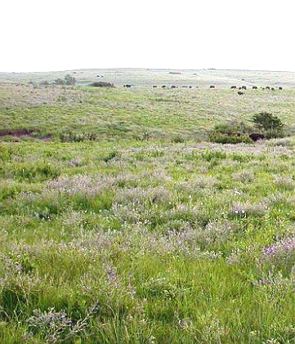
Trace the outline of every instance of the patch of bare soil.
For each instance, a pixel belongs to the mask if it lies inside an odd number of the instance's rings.
[[[18,129],[0,129],[0,137],[9,136],[11,136],[15,138],[29,137],[36,138],[46,141],[50,141],[50,140],[52,136],[49,134],[45,136],[41,136],[40,134],[40,130],[38,129],[34,129],[20,128]]]

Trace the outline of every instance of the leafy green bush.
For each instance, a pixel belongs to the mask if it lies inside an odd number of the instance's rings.
[[[243,122],[228,122],[230,123],[225,123],[216,125],[213,130],[209,133],[209,140],[212,142],[220,143],[224,144],[229,143],[233,144],[242,143],[251,143],[252,141],[249,136],[249,132],[251,132],[251,127],[250,127],[246,124]]]
[[[76,83],[76,79],[69,74],[67,74],[64,78],[65,85],[75,85]]]
[[[254,115],[252,119],[253,122],[258,129],[259,130],[263,132],[266,138],[270,138],[283,137],[284,135],[283,128],[284,130],[284,125],[279,117],[267,112],[262,112]]]
[[[250,143],[253,141],[248,137],[250,136],[246,135],[230,134],[231,135],[215,132],[216,133],[212,132],[214,133],[210,133],[209,138],[211,142],[219,143],[224,144],[229,144],[246,143]]]
[[[55,84],[58,85],[72,85],[72,86],[76,84],[76,79],[69,74],[67,74],[64,78],[64,79],[59,78],[54,81]]]

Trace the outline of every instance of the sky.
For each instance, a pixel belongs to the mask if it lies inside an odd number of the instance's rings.
[[[294,43],[295,25],[294,17],[295,11],[295,0],[289,0],[166,0],[0,0],[0,72],[52,71],[85,68],[154,68],[197,69],[202,68],[278,70],[295,71],[295,47]]]

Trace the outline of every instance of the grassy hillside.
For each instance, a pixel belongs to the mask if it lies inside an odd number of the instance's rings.
[[[294,123],[295,91],[288,88],[281,91],[248,90],[242,97],[233,89],[154,89],[150,87],[99,89],[82,86],[70,87],[34,87],[30,85],[17,85],[13,83],[1,83],[0,94],[0,343],[131,343],[295,343],[294,315],[295,217],[295,139],[291,137],[252,144],[223,145],[206,142],[207,131],[217,123],[235,119],[249,120],[254,113],[267,110],[277,115],[291,128]]]
[[[211,128],[217,123],[235,119],[241,119],[250,120],[253,114],[262,111],[268,111],[280,116],[285,123],[292,128],[294,121],[294,115],[295,91],[290,89],[282,90],[247,90],[243,96],[239,96],[236,90],[224,89],[146,89],[142,88],[134,89],[126,89],[119,87],[112,89],[108,89],[78,86],[74,87],[34,87],[30,85],[1,84],[0,89],[1,128],[6,129],[28,128],[39,130],[45,135],[51,135],[54,139],[58,139],[61,133],[73,132],[77,134],[82,133],[95,133],[98,140],[113,140],[122,139],[141,140],[147,137],[151,139],[162,140],[171,142],[175,139],[197,141],[204,138],[207,129]]]

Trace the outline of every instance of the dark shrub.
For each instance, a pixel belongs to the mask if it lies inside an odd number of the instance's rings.
[[[76,79],[69,74],[68,74],[64,77],[64,81],[65,85],[75,85],[76,83]]]
[[[46,79],[45,81],[41,81],[40,84],[40,86],[45,86],[45,87],[50,85],[50,84]]]
[[[96,87],[100,87],[113,88],[114,86],[115,85],[109,82],[104,82],[100,81],[98,82],[94,82],[89,85],[89,86]]]
[[[63,79],[59,78],[55,80],[54,83],[56,85],[64,85],[65,83],[65,81]]]
[[[54,81],[54,84],[57,85],[70,85],[72,86],[76,84],[76,79],[69,74],[65,75],[64,79],[59,78]]]
[[[283,131],[284,125],[280,119],[276,116],[270,113],[266,112],[261,112],[261,113],[254,115],[252,119],[253,122],[259,130],[263,132],[267,138],[272,138],[279,137],[283,136]]]

